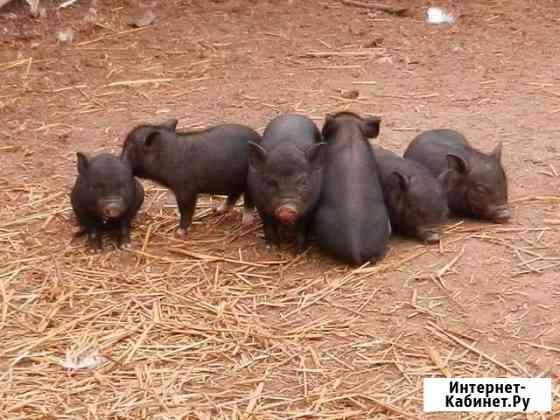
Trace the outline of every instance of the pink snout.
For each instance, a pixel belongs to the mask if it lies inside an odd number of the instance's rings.
[[[299,215],[297,209],[292,205],[287,204],[282,206],[278,207],[275,212],[275,218],[279,221],[284,224],[294,224],[297,219]]]
[[[103,204],[102,210],[103,218],[106,219],[116,219],[120,217],[124,212],[125,208],[124,203],[120,201],[114,201]]]

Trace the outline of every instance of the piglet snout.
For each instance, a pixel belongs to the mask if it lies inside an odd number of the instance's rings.
[[[121,199],[112,200],[108,201],[103,205],[102,209],[103,217],[106,219],[115,219],[120,217],[124,213],[125,209],[124,201]]]
[[[493,221],[497,223],[504,223],[508,222],[511,217],[511,210],[506,206],[500,206],[494,210],[492,217]]]
[[[285,204],[277,208],[275,212],[275,216],[277,220],[284,224],[294,224],[297,219],[299,214],[297,208],[293,205],[289,204]]]

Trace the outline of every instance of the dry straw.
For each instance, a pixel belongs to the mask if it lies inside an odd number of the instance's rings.
[[[0,419],[381,419],[448,418],[422,414],[422,378],[434,376],[450,377],[551,375],[560,348],[552,339],[557,323],[557,305],[524,307],[534,290],[545,288],[555,300],[560,296],[556,282],[560,263],[557,216],[531,226],[514,224],[508,227],[462,221],[448,225],[441,247],[430,247],[395,238],[381,263],[351,269],[322,255],[315,246],[298,257],[289,246],[266,252],[260,226],[241,227],[240,207],[224,217],[213,215],[209,198],[201,198],[189,238],[183,242],[172,236],[178,219],[174,205],[168,206],[164,190],[146,182],[146,203],[134,225],[132,252],[115,250],[113,240],[107,237],[103,254],[88,254],[83,238],[71,239],[75,222],[66,196],[75,174],[72,148],[63,141],[70,134],[86,140],[103,115],[123,115],[134,105],[151,117],[158,100],[165,97],[165,107],[181,110],[186,96],[204,93],[218,81],[210,69],[222,65],[221,45],[198,39],[192,40],[205,56],[184,67],[183,52],[161,51],[168,71],[149,71],[152,51],[134,66],[119,57],[139,48],[135,37],[153,29],[146,28],[117,30],[63,47],[62,53],[86,54],[101,67],[99,78],[61,84],[57,58],[41,60],[26,56],[0,63],[3,79],[1,101],[7,104],[31,94],[43,98],[49,123],[23,121],[19,111],[13,114],[15,131],[1,128],[7,142],[0,147],[4,167],[0,186]],[[351,47],[337,50],[323,40],[324,48],[292,58],[314,63],[313,72],[353,68],[387,53],[387,49]],[[334,99],[320,89],[303,89],[297,95],[311,95],[326,102],[320,110],[299,102],[279,104],[240,94],[240,106],[261,110],[263,116],[285,108],[321,117],[326,109],[351,105],[370,107],[368,102]],[[512,200],[516,210],[558,206],[559,196],[536,196]],[[405,96],[375,95],[373,99],[426,101],[438,97],[435,93]],[[527,419],[526,415],[468,415],[462,419]],[[53,153],[52,172],[28,162]],[[555,384],[555,412],[546,418],[560,417],[559,388]],[[119,137],[120,133],[98,130],[101,138]],[[345,5],[363,8],[364,2],[344,1]],[[38,135],[54,140],[36,146]],[[79,60],[67,67],[75,73]],[[493,250],[487,257],[480,250]],[[268,33],[278,40],[285,36]]]
[[[522,267],[543,268],[537,264],[557,261],[529,239],[520,247],[511,235],[548,233],[551,228],[526,229],[494,227],[473,224],[450,226],[443,247],[445,255],[437,258],[437,249],[414,245],[405,251],[393,249],[379,265],[350,268],[322,258],[315,247],[296,257],[290,248],[270,253],[265,252],[259,226],[241,227],[239,208],[224,217],[205,212],[212,204],[203,198],[199,204],[196,223],[187,242],[175,240],[171,234],[177,220],[174,208],[165,207],[161,189],[148,186],[147,203],[155,197],[149,212],[140,214],[132,237],[137,248],[130,252],[114,250],[111,238],[105,240],[105,252],[96,256],[89,255],[82,239],[69,240],[73,218],[59,191],[45,191],[32,197],[1,224],[0,237],[5,249],[0,276],[0,318],[2,377],[0,411],[8,418],[38,418],[42,416],[156,418],[424,418],[421,410],[422,378],[426,376],[523,376],[530,368],[521,361],[491,355],[479,342],[483,335],[446,326],[445,313],[468,313],[469,309],[454,292],[453,282],[464,275],[462,261],[469,250],[469,241],[489,242],[510,251],[512,258],[524,258]],[[389,337],[376,319],[388,316],[425,317],[424,332],[413,333],[405,327]],[[413,293],[410,302],[389,301],[387,296],[404,281]],[[559,348],[539,341],[524,341],[529,348],[558,354]],[[414,274],[420,260],[441,261],[428,272]],[[30,243],[28,233],[50,220],[49,228]],[[427,305],[429,293],[444,292],[445,299],[436,306]],[[434,282],[436,288],[418,289],[424,278]],[[59,240],[45,240],[56,232]]]

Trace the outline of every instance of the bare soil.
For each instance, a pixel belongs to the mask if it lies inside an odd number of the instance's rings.
[[[422,378],[434,376],[509,377],[560,377],[560,140],[560,10],[554,0],[437,2],[458,17],[456,24],[436,26],[423,21],[429,1],[385,2],[410,8],[405,17],[348,6],[336,0],[222,1],[159,1],[152,9],[158,17],[154,24],[134,30],[127,22],[140,8],[133,1],[97,1],[95,23],[88,21],[89,0],[58,11],[58,2],[45,1],[47,18],[31,19],[25,2],[14,1],[0,11],[0,283],[0,418],[127,418],[242,419],[330,418],[513,419],[538,418],[523,414],[428,414],[422,412]],[[312,116],[320,126],[326,113],[345,109],[382,116],[381,145],[401,153],[415,135],[428,128],[449,127],[462,131],[474,145],[487,152],[502,140],[514,220],[501,226],[470,220],[452,219],[440,247],[426,246],[405,238],[392,238],[386,258],[378,265],[354,269],[324,256],[315,246],[298,258],[290,247],[267,253],[259,226],[242,227],[240,207],[226,216],[214,216],[208,208],[218,198],[202,197],[189,239],[183,242],[172,237],[178,219],[172,197],[155,184],[144,182],[148,195],[134,227],[134,251],[119,251],[106,239],[103,254],[90,256],[83,240],[71,237],[76,224],[67,197],[76,175],[75,152],[119,151],[126,132],[137,124],[179,117],[181,129],[226,122],[239,122],[261,129],[278,113],[290,111]],[[101,366],[69,372],[60,365],[71,351],[103,357]],[[540,418],[559,418],[559,386],[555,384],[554,411]],[[74,30],[73,42],[58,42],[57,31]],[[340,91],[358,88],[360,97],[347,100]]]

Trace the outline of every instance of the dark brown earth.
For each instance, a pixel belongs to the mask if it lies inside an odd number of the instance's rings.
[[[422,412],[422,378],[427,377],[560,376],[560,124],[560,11],[555,0],[436,2],[459,18],[454,25],[432,26],[423,21],[429,1],[385,2],[410,9],[404,17],[344,5],[339,1],[192,1],[155,1],[156,23],[133,31],[127,22],[140,8],[131,1],[98,1],[96,23],[86,21],[88,0],[57,12],[58,2],[45,2],[47,18],[31,19],[25,2],[14,1],[0,10],[0,258],[0,418],[142,418],[229,419],[346,418],[499,419],[560,417],[559,386],[555,385],[554,412],[542,417],[507,414],[427,414]],[[137,124],[177,117],[183,129],[237,121],[261,129],[280,112],[301,112],[321,123],[325,113],[345,109],[382,116],[381,145],[402,152],[414,135],[427,128],[450,127],[462,131],[475,146],[487,152],[502,140],[514,218],[507,226],[453,219],[439,249],[396,237],[380,265],[353,270],[322,255],[315,245],[299,258],[289,246],[268,254],[258,226],[241,227],[240,208],[226,216],[211,215],[208,197],[200,200],[196,223],[187,242],[172,237],[177,221],[173,201],[162,188],[146,182],[147,198],[132,233],[136,251],[120,252],[107,240],[104,254],[89,256],[82,239],[71,240],[75,224],[67,196],[75,177],[75,152],[119,151],[126,132]],[[103,366],[69,373],[59,363],[73,347],[105,355]],[[76,36],[71,43],[57,42],[56,32],[72,28]],[[359,89],[358,99],[344,99],[340,90]]]

